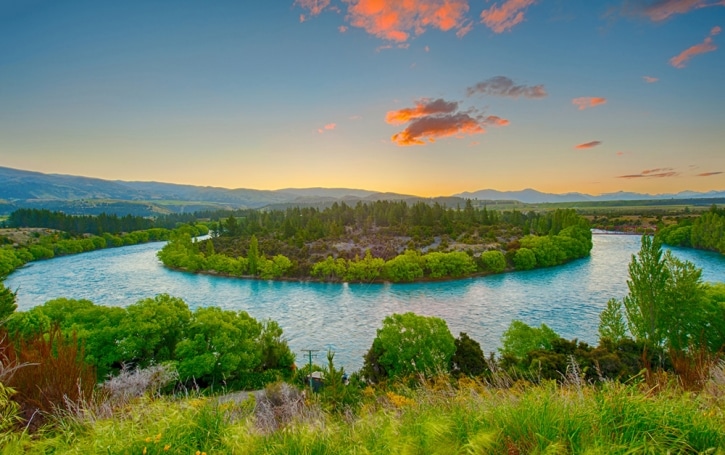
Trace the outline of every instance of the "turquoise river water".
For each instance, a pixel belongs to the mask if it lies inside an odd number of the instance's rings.
[[[14,272],[5,281],[6,286],[18,290],[18,306],[22,311],[57,297],[92,300],[95,304],[125,306],[163,292],[183,298],[192,309],[201,306],[218,306],[224,309],[245,311],[259,320],[270,318],[279,322],[297,358],[302,359],[302,349],[334,350],[336,362],[350,372],[362,367],[362,360],[385,316],[410,311],[423,315],[443,317],[455,337],[462,331],[480,342],[485,352],[494,351],[499,345],[500,337],[513,319],[519,319],[531,325],[546,324],[562,336],[595,343],[599,314],[611,297],[622,298],[627,292],[628,265],[632,255],[639,251],[640,237],[631,235],[594,235],[594,247],[590,257],[558,267],[447,282],[404,284],[340,284],[305,282],[281,282],[246,280],[172,271],[163,267],[155,255],[164,243],[154,243],[104,250],[32,263]],[[684,249],[672,249],[676,256],[693,262],[702,269],[704,281],[725,281],[725,255]],[[323,354],[315,361],[325,362]]]

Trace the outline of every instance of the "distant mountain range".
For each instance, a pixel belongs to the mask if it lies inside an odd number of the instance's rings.
[[[84,177],[43,173],[0,167],[0,213],[8,213],[18,208],[44,208],[78,214],[109,213],[147,215],[157,213],[175,213],[208,210],[250,208],[282,208],[290,206],[323,206],[338,202],[354,204],[360,201],[392,200],[419,201],[434,201],[451,206],[463,204],[467,198],[482,201],[517,201],[524,204],[541,203],[649,200],[662,199],[682,199],[725,198],[725,191],[713,191],[705,193],[687,192],[654,195],[623,192],[612,193],[595,196],[579,193],[556,194],[544,193],[531,189],[504,192],[489,189],[435,198],[427,198],[411,195],[342,188],[289,188],[278,190],[231,189],[153,182],[137,182],[115,181]]]

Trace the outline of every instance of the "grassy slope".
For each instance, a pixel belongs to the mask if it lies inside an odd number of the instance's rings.
[[[298,409],[292,422],[274,431],[269,423],[260,426],[253,399],[240,403],[228,402],[220,404],[215,398],[196,398],[177,400],[166,398],[144,398],[118,411],[113,419],[79,419],[67,417],[61,420],[59,430],[32,438],[27,435],[7,445],[3,453],[116,454],[192,454],[196,453],[281,454],[365,453],[370,454],[408,453],[414,454],[455,453],[562,453],[725,453],[723,398],[725,384],[710,382],[709,391],[696,395],[671,388],[655,393],[645,387],[612,383],[597,387],[548,383],[537,386],[515,384],[509,389],[494,389],[468,380],[453,389],[446,380],[414,390],[399,386],[393,391],[366,389],[361,407],[355,413],[335,414],[323,411],[325,403],[315,396]],[[278,407],[276,423],[283,423],[286,408]]]

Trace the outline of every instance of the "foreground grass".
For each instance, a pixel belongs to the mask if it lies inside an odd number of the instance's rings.
[[[721,401],[712,393],[689,394],[674,388],[654,393],[638,386],[613,383],[595,387],[560,386],[550,383],[536,386],[524,385],[506,389],[495,389],[467,380],[455,389],[445,382],[435,383],[414,390],[402,387],[386,390],[367,389],[358,410],[335,414],[322,411],[325,405],[317,396],[301,402],[294,417],[287,423],[281,406],[273,412],[280,426],[274,429],[267,424],[260,424],[258,403],[252,398],[245,401],[220,403],[216,398],[197,398],[178,400],[170,398],[143,398],[118,411],[112,419],[66,417],[59,420],[55,428],[35,436],[21,435],[9,440],[1,453],[111,454],[220,454],[384,454],[397,453],[420,454],[481,454],[486,453],[531,454],[725,453],[725,418]]]

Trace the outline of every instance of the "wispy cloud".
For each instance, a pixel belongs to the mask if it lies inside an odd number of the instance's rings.
[[[446,101],[442,99],[438,99],[431,101],[424,99],[416,102],[414,107],[387,112],[386,122],[395,125],[405,123],[409,123],[405,129],[391,137],[392,142],[400,146],[423,145],[434,142],[438,139],[450,136],[461,137],[486,133],[485,126],[505,126],[509,124],[508,120],[492,115],[486,116],[473,109],[466,111],[459,111],[459,103]]]
[[[676,56],[671,58],[669,62],[673,67],[680,69],[686,67],[685,63],[694,56],[705,53],[714,51],[718,48],[713,42],[712,38],[721,32],[721,28],[717,26],[712,28],[709,34],[702,43],[690,47]]]
[[[573,148],[581,150],[585,149],[589,149],[593,148],[602,144],[602,141],[590,141],[592,142],[583,143],[577,145]]]
[[[329,6],[331,0],[295,0],[294,5],[297,5],[304,9],[308,10],[310,16],[315,16],[320,14],[323,10]],[[308,18],[308,16],[304,14],[300,14],[300,22],[305,22]]]
[[[347,26],[342,25],[338,27],[338,31],[341,33],[343,33],[347,32],[348,28]]]
[[[535,0],[505,0],[503,3],[494,5],[483,11],[480,16],[483,23],[496,33],[502,33],[520,23],[524,20],[524,13],[527,8],[535,3]]]
[[[414,119],[439,114],[449,114],[458,110],[458,102],[449,102],[439,98],[435,100],[423,99],[416,101],[414,107],[401,109],[396,111],[389,111],[386,115],[386,122],[390,124],[399,124],[406,123]]]
[[[644,170],[638,174],[632,174],[617,176],[617,178],[627,179],[646,178],[665,178],[674,177],[680,175],[672,168],[656,168],[654,169],[650,169]]]
[[[466,89],[467,96],[471,96],[478,93],[489,95],[517,98],[521,97],[528,98],[543,98],[548,95],[543,85],[530,86],[522,85],[516,85],[511,78],[503,76],[497,76],[478,83]]]
[[[644,83],[645,82],[649,84],[658,82],[659,80],[658,78],[649,76],[643,76]]]
[[[669,172],[675,170],[672,168],[653,168],[655,169],[650,169],[644,170],[640,173],[645,175],[654,174],[659,174]]]
[[[706,172],[698,174],[697,173],[697,177],[708,177],[710,176],[723,174],[725,172],[719,171],[715,171],[711,172]]]
[[[410,38],[411,34],[420,35],[428,28],[434,28],[444,31],[464,29],[468,24],[465,16],[469,9],[468,0],[416,0],[396,1],[374,0],[344,0],[349,4],[346,19],[352,26],[360,28],[373,35],[388,41],[405,42]]]
[[[576,105],[580,111],[582,110],[604,104],[607,102],[606,98],[600,97],[580,97],[572,99],[572,104]]]
[[[674,15],[681,14],[685,14],[693,10],[702,8],[718,6],[725,6],[725,1],[721,0],[659,0],[651,1],[638,0],[626,3],[624,11],[631,14],[643,15],[656,22],[663,21]]]
[[[322,134],[327,131],[330,131],[335,129],[337,125],[334,123],[329,123],[320,128],[317,129],[318,133]]]

